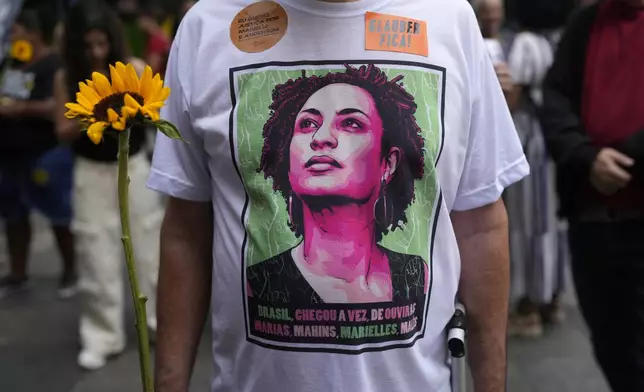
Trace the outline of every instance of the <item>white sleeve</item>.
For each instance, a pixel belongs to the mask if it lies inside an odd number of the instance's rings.
[[[509,110],[491,61],[488,56],[482,54],[482,50],[476,49],[471,73],[471,119],[464,164],[453,208],[457,211],[470,210],[496,202],[501,196],[505,188],[527,176],[531,170],[525,156]]]
[[[189,68],[190,57],[179,48],[179,36],[172,45],[167,67],[165,85],[171,88],[171,94],[161,112],[161,117],[175,125],[183,137],[188,143],[171,139],[158,132],[153,153],[153,159],[151,173],[147,182],[147,187],[158,192],[177,198],[193,201],[211,201],[211,182],[207,156],[204,146],[204,141],[195,131],[191,121],[188,101],[181,77],[191,74]],[[185,47],[190,43],[184,43],[181,47]]]

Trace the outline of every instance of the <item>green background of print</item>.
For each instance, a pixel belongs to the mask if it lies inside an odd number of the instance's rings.
[[[288,215],[286,202],[283,197],[272,189],[272,179],[264,179],[264,172],[256,173],[260,163],[263,140],[262,134],[264,123],[268,120],[273,86],[301,76],[303,71],[299,70],[261,70],[251,73],[237,75],[238,94],[237,105],[237,132],[238,164],[250,201],[247,213],[246,228],[248,235],[246,261],[249,266],[270,258],[296,246],[302,239],[295,236],[288,226]],[[380,67],[390,79],[398,75],[404,75],[402,82],[406,91],[413,95],[418,108],[415,115],[425,141],[425,175],[423,179],[415,182],[415,201],[406,209],[407,225],[383,236],[382,245],[395,252],[417,255],[429,262],[429,244],[432,227],[433,208],[438,194],[438,185],[434,165],[440,146],[441,135],[440,120],[440,100],[441,72],[427,69],[398,69],[384,65]],[[344,72],[344,68],[306,69],[306,76],[317,75],[321,76],[331,72]]]

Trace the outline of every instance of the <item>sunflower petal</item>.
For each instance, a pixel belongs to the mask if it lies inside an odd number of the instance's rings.
[[[93,123],[88,129],[87,131],[87,135],[94,144],[98,144],[102,141],[104,131],[108,124],[105,122],[100,121],[100,122]]]
[[[154,93],[153,88],[153,75],[151,67],[147,64],[142,75],[140,82],[140,88],[139,93],[147,103],[147,98],[151,96]]]
[[[113,129],[118,131],[122,131],[125,130],[126,126],[127,119],[123,117],[119,118],[117,120],[111,124]]]
[[[108,79],[102,74],[98,72],[92,72],[92,79],[94,83],[95,87],[101,97],[106,97],[112,94],[112,88],[110,83]]]
[[[160,110],[163,105],[163,101],[159,103],[152,104],[150,105],[146,105],[142,107],[141,112],[143,115],[149,118],[153,121],[158,121],[160,118]]]
[[[112,85],[113,92],[122,92],[126,91],[125,89],[125,85],[121,77],[115,67],[111,65],[109,65],[110,71],[110,77]]]
[[[121,62],[116,62],[115,67],[116,71],[119,75],[124,85],[124,91],[129,91],[130,89],[129,76],[126,66]]]
[[[94,105],[89,102],[87,98],[83,96],[79,91],[77,94],[76,92],[76,102],[82,106],[89,111],[93,111]]]
[[[72,110],[70,110],[65,113],[65,117],[68,119],[73,119],[79,116],[80,115],[76,112]]]
[[[129,94],[125,94],[124,98],[124,102],[125,106],[132,108],[139,109],[141,108],[141,105]]]
[[[92,80],[88,79],[84,82],[87,86],[89,88],[93,91],[100,101],[102,98],[98,92]]]
[[[97,90],[95,89],[93,81],[90,79],[86,79],[85,82],[86,85],[95,91]]]
[[[165,101],[163,100],[158,100],[145,105],[142,106],[144,106],[152,108],[156,108],[157,110],[161,108],[165,105]]]
[[[158,72],[154,77],[153,79],[155,91],[157,91],[157,92],[163,88],[163,83],[164,85],[163,79],[162,81],[161,76]]]
[[[122,114],[126,119],[129,118],[133,118],[138,114],[139,110],[138,108],[132,108],[125,106],[122,109]]]
[[[148,107],[143,107],[141,111],[144,115],[148,117],[153,121],[157,121],[160,119],[160,115],[158,110],[151,109]]]
[[[95,89],[94,85],[91,81],[87,81],[87,84],[79,81],[79,91],[92,105],[96,105],[101,99],[101,97]]]
[[[107,110],[107,114],[109,123],[113,123],[117,121],[118,121],[119,117],[117,113],[111,108],[110,108]]]
[[[126,69],[127,76],[126,77],[125,83],[128,91],[134,93],[139,93],[140,89],[140,85],[139,78],[132,64],[127,64]]]
[[[170,95],[171,91],[171,88],[167,87],[163,87],[160,92],[156,99],[158,101],[163,101],[167,100]]]
[[[161,78],[160,74],[156,74],[153,79],[152,82],[152,86],[153,86],[148,96],[144,96],[145,99],[146,97],[146,103],[151,103],[160,100],[159,98],[163,88],[163,80],[161,80]]]
[[[79,114],[79,115],[91,117],[94,114],[90,111],[89,111],[79,104],[75,103],[66,103],[65,106],[66,108]]]

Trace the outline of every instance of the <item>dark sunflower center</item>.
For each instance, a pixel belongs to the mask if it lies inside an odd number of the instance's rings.
[[[94,114],[97,121],[108,121],[108,117],[107,113],[110,108],[114,110],[117,113],[121,114],[121,109],[124,105],[124,98],[126,93],[115,93],[104,98],[95,105],[94,110]],[[144,99],[139,94],[133,93],[129,93],[140,105],[144,105]]]

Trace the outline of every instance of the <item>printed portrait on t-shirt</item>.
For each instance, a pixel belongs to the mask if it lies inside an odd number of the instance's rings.
[[[247,232],[242,253],[244,300],[248,339],[256,343],[282,349],[343,352],[379,350],[413,344],[423,333],[431,291],[433,230],[438,214],[440,193],[434,167],[441,150],[444,71],[439,68],[410,63],[317,64],[285,65],[262,64],[233,70],[231,76],[235,93],[231,140],[237,167],[247,193],[247,201],[242,218]]]

